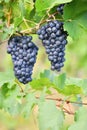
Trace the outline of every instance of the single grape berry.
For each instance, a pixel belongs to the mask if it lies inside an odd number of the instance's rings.
[[[41,38],[44,47],[45,47],[47,55],[48,55],[48,58],[51,63],[51,69],[53,70],[60,71],[61,69],[64,65],[65,58],[64,57],[65,55],[64,50],[65,52],[65,47],[67,43],[67,34],[64,30],[63,27],[63,23],[57,20],[52,20],[54,21],[51,21],[41,27],[37,32],[37,33],[39,37],[40,40]],[[44,35],[43,33],[44,31]]]
[[[32,37],[30,36],[14,36],[10,38],[8,42],[8,46],[7,51],[10,55],[11,53],[13,63],[14,65],[14,72],[16,77],[21,83],[25,84],[31,81],[32,80],[32,76],[31,78],[32,74],[33,68],[36,61],[36,57],[38,52],[38,48],[32,41]]]
[[[58,14],[59,12],[62,16],[63,15],[63,11],[64,7],[65,4],[62,4],[58,6],[57,8]]]

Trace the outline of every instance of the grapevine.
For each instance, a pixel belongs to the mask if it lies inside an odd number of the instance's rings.
[[[86,61],[87,53],[87,18],[87,0],[30,0],[1,0],[0,3],[0,117],[0,128],[3,130],[4,127],[7,126],[9,130],[15,129],[19,129],[46,130],[87,130],[87,77],[87,59]],[[6,121],[6,115],[11,117]],[[24,119],[25,117],[30,118],[28,121],[26,120]],[[16,120],[21,117],[22,119],[22,125],[21,123],[21,119]],[[11,118],[12,123],[8,121]],[[31,117],[33,119],[33,123],[31,122]],[[16,122],[13,122],[13,117]],[[25,126],[24,124],[24,120],[26,121]],[[28,128],[26,126],[28,123]]]

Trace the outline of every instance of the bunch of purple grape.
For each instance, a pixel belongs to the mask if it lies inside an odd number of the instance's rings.
[[[32,41],[32,37],[30,36],[13,36],[8,42],[8,47],[7,51],[10,55],[11,53],[13,63],[14,65],[14,70],[16,78],[22,83],[25,84],[31,81],[32,79],[31,77],[34,65],[36,61],[36,57],[38,52],[38,48]]]
[[[64,65],[65,58],[64,57],[65,53],[64,50],[65,52],[65,47],[67,43],[67,34],[64,30],[63,27],[63,23],[57,20],[52,20],[54,21],[51,21],[41,27],[37,32],[38,36],[39,34],[39,39],[41,39],[44,46],[46,50],[46,52],[48,55],[48,59],[50,60],[51,64],[51,69],[54,70],[60,71],[61,69]]]

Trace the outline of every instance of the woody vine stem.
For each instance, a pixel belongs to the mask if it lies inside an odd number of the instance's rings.
[[[45,96],[45,100],[51,100],[56,102],[56,107],[62,109],[63,112],[67,114],[72,115],[74,116],[75,112],[75,111],[72,110],[73,103],[75,105],[80,105],[87,106],[87,103],[85,102],[71,101],[67,99],[65,100],[62,98],[55,98],[51,96],[53,95],[49,96],[50,97]],[[23,87],[19,84],[18,84],[22,93],[24,93],[24,91]],[[37,99],[41,99],[39,98],[41,97],[36,95],[35,98]],[[29,92],[34,90],[30,89],[29,88]],[[67,107],[64,107],[64,105],[65,103]],[[25,93],[24,96],[26,95]],[[18,83],[18,82],[17,81],[17,83]]]
[[[34,23],[33,21],[28,20],[24,18],[23,17],[23,22],[26,24],[27,28],[26,30],[23,30],[19,32],[17,30],[14,34],[16,35],[26,34],[30,35],[28,34],[36,34],[36,32],[40,27],[41,25],[45,23],[54,19],[55,19],[55,15],[58,14],[58,11],[52,14],[49,14],[49,10],[46,15],[48,16],[48,20],[47,18],[45,21],[43,17],[40,22],[37,24],[38,23]],[[31,28],[28,28],[28,23],[27,25],[28,22],[31,23],[33,22],[34,25],[35,24],[35,27]],[[12,36],[10,35],[7,39],[1,42],[0,41],[0,45],[3,44],[8,41],[8,39]],[[56,19],[62,21],[64,20],[62,19]],[[10,21],[9,22],[10,24]],[[9,24],[9,26],[10,26],[10,25]],[[13,34],[12,34],[12,35],[13,35]]]
[[[77,102],[61,99],[63,98],[57,98],[49,97],[45,97],[46,100],[52,100],[56,102],[56,107],[60,108],[61,109],[66,113],[70,115],[74,115],[75,113],[76,112],[72,111],[72,107],[71,109],[72,104],[78,105],[82,105],[87,106],[87,103],[83,102]],[[65,102],[67,106],[65,109],[64,104]],[[37,96],[35,97],[38,99],[41,97]]]

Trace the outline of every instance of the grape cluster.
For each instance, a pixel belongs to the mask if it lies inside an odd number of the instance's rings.
[[[41,39],[44,46],[46,50],[47,55],[48,53],[48,58],[50,62],[51,60],[51,69],[54,70],[60,71],[61,69],[64,65],[65,57],[64,59],[65,52],[64,54],[65,48],[66,43],[67,45],[67,39],[66,41],[67,37],[67,33],[64,31],[63,27],[63,23],[57,20],[54,20],[47,23],[47,24],[42,26],[37,32],[38,36],[39,34],[39,39]]]
[[[57,11],[62,15],[63,15],[63,9],[65,4],[62,4],[57,7]]]
[[[13,36],[13,38],[12,36],[8,42],[8,46],[7,51],[10,55],[11,53],[13,63],[14,65],[14,70],[16,78],[22,83],[25,84],[31,81],[32,79],[31,75],[32,75],[33,68],[36,61],[36,56],[38,52],[38,48],[37,47],[32,41],[32,37],[30,36]]]

